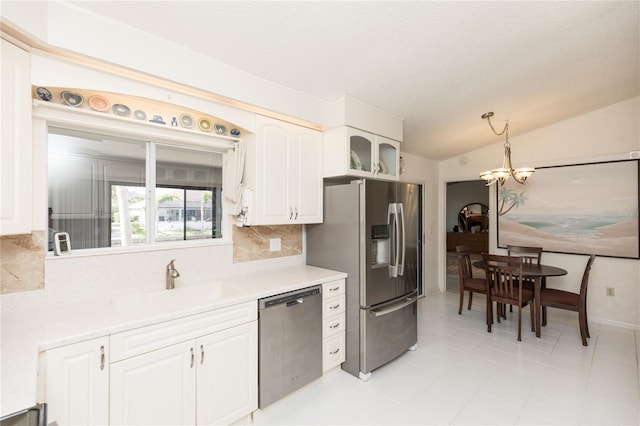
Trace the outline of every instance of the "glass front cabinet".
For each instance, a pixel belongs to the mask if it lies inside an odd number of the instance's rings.
[[[394,140],[360,130],[344,126],[328,130],[325,134],[325,177],[342,176],[346,175],[389,180],[399,180],[399,147],[400,143]]]

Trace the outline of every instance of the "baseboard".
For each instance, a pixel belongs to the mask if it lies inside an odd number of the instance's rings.
[[[597,323],[601,324],[614,326],[622,328],[629,329],[637,331],[640,331],[640,324],[635,324],[618,321],[597,317],[589,316],[589,322]]]

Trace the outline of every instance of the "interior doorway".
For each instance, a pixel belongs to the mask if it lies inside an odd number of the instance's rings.
[[[489,230],[489,189],[482,180],[447,182],[446,191],[446,255],[445,259],[446,283],[446,291],[459,292],[459,281],[455,253],[455,246],[460,245],[468,246],[472,254],[472,259],[480,259],[482,252],[488,252]],[[484,271],[474,271],[474,276],[481,275]]]

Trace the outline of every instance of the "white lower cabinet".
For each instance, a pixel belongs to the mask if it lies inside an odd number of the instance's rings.
[[[324,283],[323,286],[323,374],[338,366],[345,361],[345,279]]]
[[[257,321],[242,325],[121,361],[111,364],[110,413],[110,424],[125,425],[157,424],[192,425],[229,424],[249,414],[257,408]]]
[[[233,423],[257,409],[258,347],[257,321],[236,327],[200,338],[197,342],[197,349],[200,355],[198,363],[197,388],[197,424],[216,425]]]
[[[110,423],[114,425],[163,424],[180,425],[195,424],[196,369],[194,363],[195,351],[193,342],[185,342],[112,364],[110,378]]]
[[[48,404],[48,420],[55,421],[60,425],[141,425],[145,424],[182,425],[230,424],[247,416],[257,409],[258,389],[258,359],[257,304],[254,301],[126,331],[96,339],[49,350],[43,354],[44,378],[44,399]]]
[[[43,399],[47,402],[47,419],[49,423],[55,422],[59,425],[104,425],[109,423],[109,357],[108,336],[96,339],[90,340],[49,350],[44,355],[44,389],[45,395]]]

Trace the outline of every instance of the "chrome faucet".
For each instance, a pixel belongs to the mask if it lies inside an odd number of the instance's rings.
[[[166,268],[166,289],[174,289],[175,287],[175,278],[179,277],[180,273],[176,270],[174,265],[175,259],[170,261]]]

